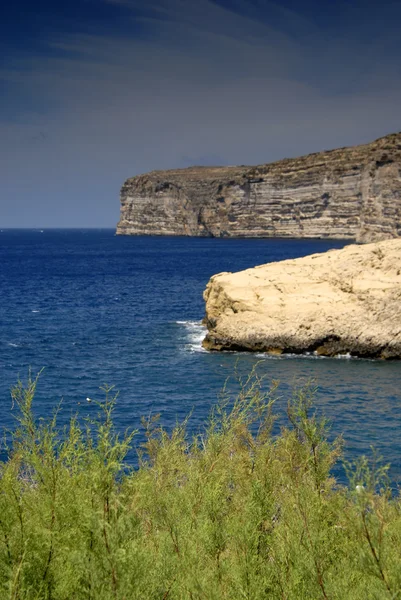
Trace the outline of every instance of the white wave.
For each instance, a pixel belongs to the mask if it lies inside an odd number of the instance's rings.
[[[297,358],[310,359],[317,359],[324,358],[319,356],[308,353],[301,354],[293,353],[273,354],[265,353],[259,352],[261,353],[255,353],[255,356],[259,358],[263,358],[271,360],[284,360]],[[249,354],[253,354],[251,351]]]
[[[202,342],[207,332],[207,328],[199,321],[176,321],[176,325],[184,326],[187,340],[187,342],[184,347],[191,352],[206,352],[202,346]]]
[[[317,354],[317,352],[304,352],[302,353],[284,353],[280,355],[271,354],[265,353],[256,353],[255,356],[262,358],[274,360],[296,359],[317,360],[326,360],[333,359],[348,360],[357,360],[357,358],[352,356],[350,353],[343,354],[339,354],[332,357]]]
[[[10,342],[7,344],[12,347],[19,347],[19,344],[14,343]]]
[[[34,313],[38,313],[41,311],[37,310],[33,310],[30,312]]]
[[[340,359],[351,359],[353,358],[350,353],[345,353],[347,354],[340,354],[335,357],[335,358]]]

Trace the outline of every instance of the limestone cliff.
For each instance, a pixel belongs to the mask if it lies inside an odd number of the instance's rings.
[[[207,350],[225,350],[270,352],[274,354],[312,352],[329,356],[341,354],[375,358],[401,358],[401,238],[363,245],[351,245],[344,248],[293,260],[272,263],[236,273],[222,273],[211,278],[204,294],[206,305],[206,324],[209,330],[203,345]]]
[[[117,234],[257,237],[344,238],[365,242],[401,236],[401,133],[389,135],[365,145],[322,152],[294,159],[285,159],[274,163],[252,167],[192,167],[187,169],[153,172],[128,179],[121,189],[121,216],[117,229]]]

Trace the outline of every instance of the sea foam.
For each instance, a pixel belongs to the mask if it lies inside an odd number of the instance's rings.
[[[183,327],[185,330],[185,334],[186,339],[185,348],[191,352],[207,352],[202,346],[202,342],[207,332],[207,328],[199,321],[176,321],[176,324]]]

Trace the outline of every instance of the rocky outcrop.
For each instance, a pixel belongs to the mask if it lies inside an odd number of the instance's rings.
[[[374,358],[401,358],[401,238],[367,245],[351,245],[339,250],[333,250],[303,258],[272,263],[236,273],[221,273],[211,278],[204,293],[206,304],[205,322],[209,331],[202,345],[209,350],[259,351],[278,354],[314,352],[320,355],[332,356],[342,354]]]
[[[387,136],[370,144],[324,152],[254,167],[193,167],[186,169],[167,171],[156,171],[128,179],[121,189],[121,218],[117,227],[117,234],[258,237],[334,238],[354,239],[365,242],[401,236],[401,133]]]

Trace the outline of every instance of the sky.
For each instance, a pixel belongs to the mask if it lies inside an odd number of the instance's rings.
[[[0,11],[0,227],[114,227],[119,219],[119,190],[126,178],[151,170],[203,165],[258,164],[332,148],[368,142],[401,129],[401,4],[400,0],[287,0],[272,2],[265,0],[49,0],[16,0],[2,3]]]

